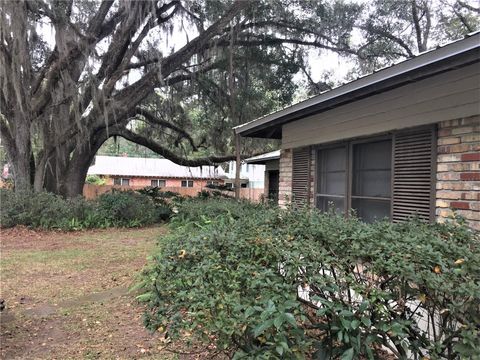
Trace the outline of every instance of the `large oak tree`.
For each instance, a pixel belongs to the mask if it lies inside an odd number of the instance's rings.
[[[374,68],[402,57],[410,57],[442,40],[439,36],[429,43],[434,27],[452,28],[452,38],[476,27],[477,8],[468,2],[444,0],[451,8],[446,19],[432,19],[431,2],[426,0],[378,1],[372,7],[343,1],[249,0],[148,0],[142,1],[104,0],[100,2],[85,0],[0,1],[0,129],[2,143],[13,166],[16,189],[46,190],[68,196],[81,194],[87,171],[98,149],[108,138],[119,136],[146,147],[178,163],[191,166],[216,163],[231,159],[229,141],[231,127],[291,101],[293,93],[292,77],[300,69],[308,71],[303,50],[308,47],[355,57],[364,69]],[[186,23],[190,39],[184,46],[168,52],[166,44],[174,26]],[[396,13],[403,15],[385,24],[378,20]]]

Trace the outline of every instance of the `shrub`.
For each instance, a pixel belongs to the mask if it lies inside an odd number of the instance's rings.
[[[117,192],[105,194],[94,200],[89,201],[81,197],[70,199],[65,199],[55,194],[44,192],[35,193],[29,192],[14,192],[10,190],[0,189],[0,227],[11,227],[17,225],[22,225],[37,228],[71,230],[87,228],[109,227],[114,226],[133,227],[151,224],[159,220],[159,211],[147,196],[131,192]]]
[[[214,340],[219,348],[234,354],[234,358],[252,357],[271,358],[378,358],[386,347],[397,357],[471,358],[479,354],[480,255],[478,238],[461,224],[425,224],[416,221],[400,224],[384,222],[366,224],[352,217],[348,218],[306,210],[281,210],[271,207],[220,199],[185,201],[172,221],[172,232],[162,240],[162,246],[144,277],[140,298],[150,305],[145,319],[147,327],[153,330],[160,329],[175,338],[186,332],[192,333],[196,339],[208,343]]]
[[[101,185],[106,185],[106,180],[98,175],[87,175],[85,182],[86,184]]]
[[[175,192],[169,191],[161,191],[159,187],[147,187],[136,191],[141,194],[149,197],[153,202],[157,210],[158,215],[161,220],[167,220],[172,216],[173,212],[172,208],[177,201],[181,198],[181,195]]]
[[[122,226],[131,227],[142,226],[152,224],[158,221],[158,212],[153,203],[149,197],[133,191],[116,191],[114,190],[110,193],[101,194],[97,199],[98,206],[97,209],[101,219],[111,226]]]

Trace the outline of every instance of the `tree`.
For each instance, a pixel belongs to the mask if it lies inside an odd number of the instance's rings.
[[[311,47],[324,51],[333,51],[345,56],[355,56],[374,64],[377,58],[397,58],[398,42],[386,50],[374,45],[394,40],[378,34],[366,44],[358,44],[352,40],[355,30],[376,32],[365,26],[368,9],[365,5],[332,0],[323,2],[288,0],[206,0],[202,1],[156,0],[133,1],[107,0],[100,2],[85,0],[28,0],[0,2],[0,133],[9,161],[13,164],[16,189],[43,189],[67,196],[81,194],[88,167],[97,151],[108,138],[118,136],[143,146],[175,162],[190,166],[204,165],[233,159],[231,127],[290,103],[295,89],[293,77],[305,64],[304,48]],[[188,26],[189,41],[182,47],[169,52],[164,44],[176,23]],[[462,8],[458,11],[472,27],[472,10],[457,2]],[[464,23],[443,21],[451,28],[465,27]],[[250,142],[250,150],[263,149],[258,143]],[[397,36],[400,28],[392,27],[390,36]],[[49,39],[49,31],[54,31],[54,39]]]

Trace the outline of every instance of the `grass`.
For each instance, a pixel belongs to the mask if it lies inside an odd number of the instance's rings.
[[[36,232],[21,228],[0,231],[1,253],[0,264],[1,282],[0,297],[6,300],[7,310],[1,313],[1,358],[73,359],[138,358],[173,359],[174,355],[163,350],[159,334],[152,335],[145,330],[142,323],[142,308],[127,291],[134,282],[156,244],[157,239],[165,232],[165,226],[130,230],[124,229],[102,230],[73,233],[51,232]]]

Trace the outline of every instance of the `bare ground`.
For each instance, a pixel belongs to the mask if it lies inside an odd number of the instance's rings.
[[[2,359],[202,359],[214,357],[207,350],[168,342],[161,333],[150,334],[142,325],[143,307],[135,301],[135,296],[128,291],[146,262],[146,257],[153,252],[157,239],[165,233],[165,227],[158,226],[141,229],[118,229],[72,232],[33,231],[23,228],[0,230],[0,271],[1,277],[0,298],[5,299],[7,309],[0,314],[0,355]]]

